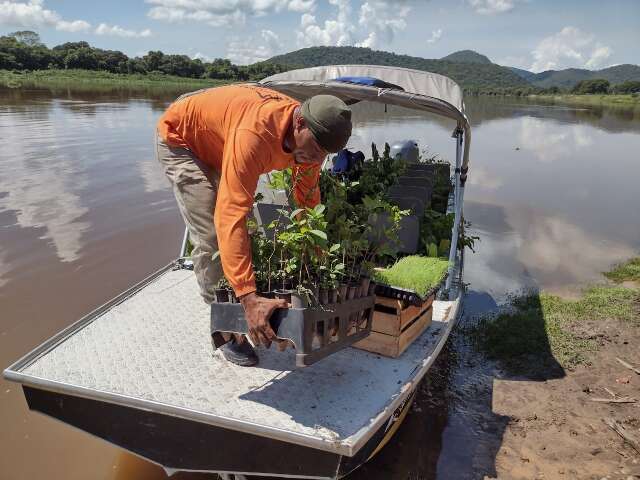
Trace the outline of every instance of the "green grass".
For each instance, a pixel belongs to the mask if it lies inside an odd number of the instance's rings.
[[[50,88],[55,89],[66,88],[76,90],[91,90],[122,89],[152,91],[180,92],[221,85],[229,83],[228,81],[218,80],[188,78],[159,74],[118,74],[102,71],[76,70],[53,70],[47,70],[24,72],[16,72],[5,70],[0,70],[0,86],[11,88]]]
[[[613,319],[640,326],[640,289],[619,286],[597,285],[585,289],[581,298],[577,300],[565,299],[545,293],[539,293],[519,297],[512,302],[513,310],[490,319],[484,319],[472,327],[468,331],[477,341],[479,346],[491,357],[513,365],[533,355],[541,360],[553,358],[564,367],[570,367],[583,362],[588,358],[588,352],[595,350],[597,346],[592,334],[581,332],[581,327],[588,328],[584,322]]]
[[[605,276],[616,283],[620,283],[624,281],[629,281],[640,282],[640,257],[636,257],[624,263],[618,265],[610,271],[604,273]]]
[[[414,291],[420,295],[424,296],[432,288],[441,282],[447,272],[448,266],[448,261],[439,258],[416,256],[408,256],[401,259],[391,267],[386,269],[378,269],[374,271],[373,278],[378,282],[397,287]]]
[[[581,95],[559,94],[553,95],[530,95],[529,97],[553,103],[588,106],[603,106],[629,108],[640,108],[640,96],[634,96],[630,94],[623,95],[611,94],[603,95],[589,94]]]

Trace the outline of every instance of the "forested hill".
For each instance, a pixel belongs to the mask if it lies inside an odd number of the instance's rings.
[[[490,64],[492,63],[490,59],[484,55],[483,55],[471,50],[462,50],[453,53],[441,58],[441,60],[458,63],[471,63]]]
[[[372,50],[368,48],[352,47],[310,47],[273,57],[266,62],[274,64],[294,65],[304,67],[327,65],[352,64],[362,64],[396,66],[438,73],[450,77],[466,90],[474,89],[524,87],[529,86],[526,81],[508,68],[489,63],[465,62],[457,62],[441,59],[428,59],[406,55],[400,55],[389,52]]]
[[[623,64],[599,70],[576,69],[554,70],[545,71],[537,74],[529,71],[512,68],[512,71],[530,82],[534,86],[545,88],[552,87],[571,88],[578,82],[584,80],[602,79],[607,80],[613,85],[619,84],[630,81],[640,81],[640,66],[629,64]]]

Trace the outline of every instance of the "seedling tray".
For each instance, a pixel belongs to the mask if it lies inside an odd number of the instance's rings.
[[[431,296],[435,295],[441,287],[446,279],[447,275],[445,275],[439,284],[433,287],[423,296],[420,295],[415,291],[385,284],[376,281],[376,287],[375,292],[376,296],[385,297],[402,301],[415,306],[420,307],[425,302],[429,300]]]
[[[429,203],[432,195],[433,187],[429,185],[413,186],[396,184],[389,188],[388,192],[389,196],[393,196],[401,198],[415,197],[420,199],[426,203]]]
[[[425,187],[432,191],[433,189],[433,177],[420,176],[419,174],[414,176],[402,176],[397,179],[396,184],[399,185],[412,186]]]
[[[392,246],[400,252],[408,254],[415,254],[419,248],[420,224],[420,218],[416,215],[410,215],[403,217],[400,221],[398,236],[398,242]],[[391,221],[388,214],[384,213],[376,215],[375,221],[371,216],[368,223],[373,227],[368,237],[368,241],[378,244],[389,242],[389,240],[381,234],[390,225]]]
[[[367,337],[371,330],[375,299],[375,294],[338,303],[305,308],[276,309],[270,320],[270,325],[280,340],[290,340],[296,348],[296,367],[306,367],[322,359]],[[226,343],[223,333],[248,334],[247,326],[242,305],[237,303],[212,303],[211,308],[211,331],[213,347],[217,349]],[[358,317],[355,328],[350,321]],[[337,329],[332,332],[332,325],[338,325]]]

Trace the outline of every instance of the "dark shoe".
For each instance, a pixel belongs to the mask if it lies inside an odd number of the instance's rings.
[[[239,344],[233,340],[226,343],[220,348],[225,359],[230,362],[240,366],[254,366],[258,364],[258,357],[253,347],[246,340]]]

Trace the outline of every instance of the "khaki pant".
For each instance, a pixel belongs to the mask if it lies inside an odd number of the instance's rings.
[[[157,135],[156,150],[157,158],[171,184],[181,214],[188,229],[190,242],[193,246],[192,257],[195,273],[204,301],[209,304],[214,301],[214,288],[223,274],[219,254],[214,261],[213,257],[218,251],[218,245],[213,216],[216,202],[216,197],[219,184],[219,173],[201,161],[187,148],[169,146]]]

